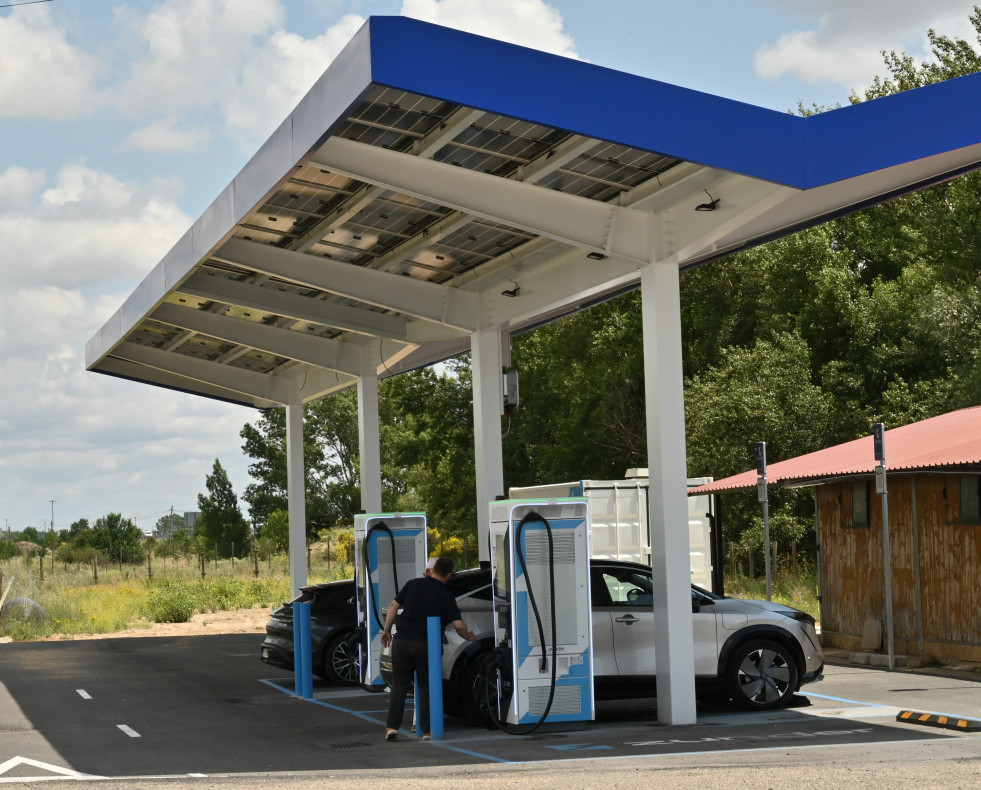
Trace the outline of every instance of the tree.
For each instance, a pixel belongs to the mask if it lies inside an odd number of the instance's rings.
[[[110,513],[97,519],[92,530],[91,546],[100,551],[110,560],[114,561],[121,558],[125,561],[137,563],[142,562],[145,556],[142,544],[143,532],[129,519],[124,518],[118,513]]]
[[[184,519],[182,515],[174,513],[168,513],[157,520],[154,531],[165,537],[169,537],[174,533],[184,528]]]
[[[233,548],[236,556],[243,556],[249,549],[250,531],[247,523],[238,506],[238,499],[233,490],[227,474],[217,458],[215,460],[212,473],[206,476],[207,495],[198,494],[198,507],[201,515],[196,524],[196,528],[206,547],[217,544],[219,555],[230,556]]]
[[[283,549],[289,546],[289,515],[287,510],[276,510],[270,514],[262,528],[260,533],[261,537],[268,541],[271,546],[276,549]]]

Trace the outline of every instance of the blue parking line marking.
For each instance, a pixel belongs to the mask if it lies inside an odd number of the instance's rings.
[[[500,758],[458,747],[439,741],[430,741],[433,745],[462,754],[491,762],[505,764],[514,764],[514,761]],[[313,698],[312,699],[297,697],[298,699],[325,707],[332,710],[349,714],[366,721],[383,726],[384,722],[365,713],[349,709]],[[274,681],[260,678],[260,682],[296,698],[295,691],[284,686]],[[387,714],[387,710],[377,712]]]

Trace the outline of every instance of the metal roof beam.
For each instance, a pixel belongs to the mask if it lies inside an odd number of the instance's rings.
[[[272,286],[265,287],[201,272],[196,272],[178,287],[178,291],[193,297],[251,309],[368,336],[409,343],[419,343],[459,336],[465,333],[427,321],[413,319],[317,299],[279,290]]]
[[[105,358],[98,368],[99,372],[143,383],[150,383],[167,388],[260,408],[267,408],[279,405],[273,401],[245,395],[238,391],[227,389],[158,369],[125,359],[110,356]]]
[[[551,238],[575,246],[644,263],[649,259],[649,225],[647,212],[616,206],[524,183],[353,141],[335,137],[330,139],[315,152],[309,162],[328,170],[426,200],[440,203],[450,208]]]
[[[218,315],[172,304],[161,304],[152,315],[153,319],[250,348],[266,352],[323,368],[342,372],[354,376],[362,375],[362,344],[308,335],[301,332],[223,315]],[[388,349],[389,354],[401,350],[401,345],[396,349]]]
[[[469,332],[478,329],[480,300],[478,294],[460,289],[451,289],[409,277],[391,274],[333,260],[233,238],[215,252],[213,259],[303,285],[439,323]]]
[[[113,350],[112,356],[126,360],[193,381],[237,392],[257,399],[285,403],[286,393],[285,383],[269,375],[232,367],[129,342],[122,342]]]

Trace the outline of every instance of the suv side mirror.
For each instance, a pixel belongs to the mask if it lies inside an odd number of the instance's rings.
[[[701,606],[701,597],[696,594],[697,593],[692,592],[691,600],[692,610],[693,613],[699,613]]]

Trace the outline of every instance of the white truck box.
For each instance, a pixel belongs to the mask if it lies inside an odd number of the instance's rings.
[[[600,481],[593,480],[524,487],[509,488],[509,499],[538,499],[542,498],[583,497],[589,501],[591,527],[590,532],[591,555],[595,558],[632,561],[650,565],[651,555],[648,522],[648,496],[649,482],[646,469],[628,470],[628,479]],[[688,503],[689,511],[688,526],[690,541],[691,581],[704,588],[716,593],[713,573],[712,532],[714,521],[714,497],[706,495],[689,497]],[[688,486],[693,487],[712,482],[714,478],[688,478]]]

